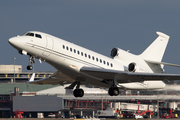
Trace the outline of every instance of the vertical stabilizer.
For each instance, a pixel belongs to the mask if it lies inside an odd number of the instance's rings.
[[[165,34],[160,32],[156,32],[158,36],[159,35],[153,43],[140,55],[143,59],[148,60],[156,61],[161,62],[162,59],[166,48],[167,44],[169,40],[169,36]]]

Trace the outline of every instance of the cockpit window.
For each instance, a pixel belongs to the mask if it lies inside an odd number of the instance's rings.
[[[35,37],[42,38],[41,35],[37,34],[34,35],[37,36]]]
[[[26,33],[25,36],[34,36],[34,33]]]
[[[42,38],[43,37],[39,34],[29,33],[29,32],[24,35],[26,36],[30,36],[34,37],[34,36],[38,38]]]

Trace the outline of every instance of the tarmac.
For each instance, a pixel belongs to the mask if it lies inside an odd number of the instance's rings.
[[[0,120],[99,120],[95,118],[96,119],[91,118],[93,119],[68,119],[64,118],[66,119],[58,118],[0,118]],[[168,119],[158,118],[150,118],[152,119],[148,118],[146,119],[138,119],[141,120],[166,120]],[[107,119],[108,120],[136,120],[134,119]],[[171,118],[174,120],[179,120],[179,118]],[[103,120],[107,120],[105,119],[103,119]],[[169,118],[168,120],[170,120]]]

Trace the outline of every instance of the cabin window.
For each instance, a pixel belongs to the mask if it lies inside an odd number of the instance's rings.
[[[96,58],[97,63],[98,62],[98,58]]]
[[[94,56],[92,56],[93,61],[94,60]]]
[[[72,48],[70,48],[71,53],[72,52]]]
[[[37,34],[34,35],[37,36],[35,37],[42,38],[41,35]]]
[[[74,53],[76,53],[76,50],[74,48]]]
[[[87,57],[87,54],[85,52],[85,57]]]
[[[90,54],[89,56],[88,54],[89,60],[91,58]]]
[[[113,67],[113,64],[111,62],[111,67]]]
[[[78,54],[81,54],[79,53],[81,52],[77,51]]]
[[[67,45],[66,49],[69,50],[69,49]]]
[[[63,49],[65,49],[65,46],[63,44]]]
[[[109,62],[107,62],[108,67],[109,66]]]
[[[104,64],[107,64],[105,63],[107,62],[103,61]]]
[[[83,56],[83,52],[81,52],[82,57]]]
[[[102,63],[102,60],[100,58],[100,63]]]

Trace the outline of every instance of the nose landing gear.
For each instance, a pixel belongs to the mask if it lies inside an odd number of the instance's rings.
[[[27,65],[27,70],[32,70],[33,68],[32,64],[36,63],[35,62],[35,60],[33,56],[29,55],[29,60],[30,62],[28,66]]]
[[[32,70],[33,68],[33,66],[32,65],[28,65],[27,68],[27,70]]]

